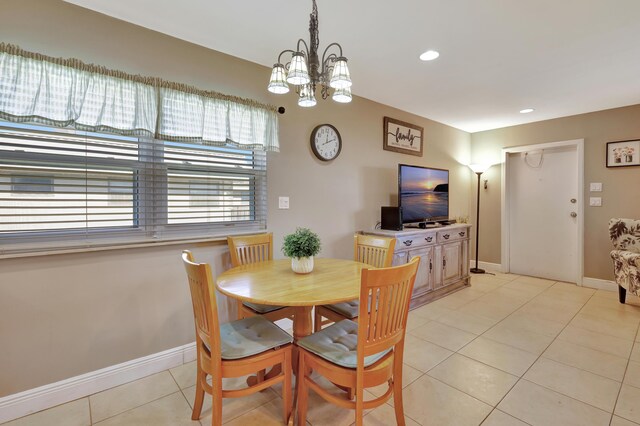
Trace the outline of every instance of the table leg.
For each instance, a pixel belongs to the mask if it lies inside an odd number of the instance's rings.
[[[298,307],[294,307],[293,330],[294,346],[293,345],[292,363],[293,371],[296,376],[296,384],[293,397],[293,406],[292,413],[288,421],[288,426],[293,426],[294,418],[297,412],[298,386],[298,352],[297,341],[302,338],[312,334],[313,330],[312,317],[312,306],[300,306]]]
[[[313,330],[312,325],[312,306],[300,306],[294,308],[293,333],[294,342],[296,344],[298,340],[311,334]],[[298,362],[298,347],[294,344],[292,362],[294,374],[297,374]]]
[[[297,342],[301,338],[308,336],[313,333],[312,320],[312,307],[309,306],[294,307],[295,312],[293,320],[293,332],[294,342]],[[265,381],[280,374],[282,370],[280,365],[275,365],[264,377]],[[297,374],[298,362],[298,357],[297,346],[293,345],[293,350],[292,365],[294,373]],[[255,385],[258,381],[256,376],[251,376],[247,378],[247,384],[251,386]]]
[[[267,380],[274,377],[278,376],[282,371],[282,368],[280,364],[278,364],[274,366],[266,373],[261,381]],[[256,385],[259,381],[258,376],[254,375],[250,375],[252,376],[247,377],[246,382],[249,387]]]

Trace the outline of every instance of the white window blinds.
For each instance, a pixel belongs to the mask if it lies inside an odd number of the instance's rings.
[[[259,230],[266,228],[266,153],[228,147],[224,148],[185,142],[155,141],[148,139],[48,128],[41,126],[4,123],[0,128],[0,254],[59,249],[219,236],[230,232]]]

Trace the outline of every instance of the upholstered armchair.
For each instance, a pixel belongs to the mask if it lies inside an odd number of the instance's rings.
[[[640,220],[624,219],[611,219],[609,223],[609,233],[615,249],[610,253],[614,263],[614,268],[615,280],[619,287],[619,297],[620,303],[625,303],[626,293],[628,291],[640,297]]]

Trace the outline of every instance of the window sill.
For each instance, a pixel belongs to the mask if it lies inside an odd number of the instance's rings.
[[[75,247],[67,249],[57,249],[0,254],[0,260],[7,259],[59,255],[81,253],[128,249],[156,247],[175,245],[206,243],[226,243],[227,235],[203,238],[166,240],[154,242],[149,242],[125,244],[108,245],[87,247]],[[258,231],[230,233],[228,235],[247,235],[267,233],[267,230],[262,230]]]

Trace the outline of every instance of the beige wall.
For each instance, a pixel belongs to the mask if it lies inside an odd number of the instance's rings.
[[[640,167],[617,168],[607,169],[605,165],[605,148],[607,142],[640,138],[640,105],[626,107],[539,122],[472,134],[471,139],[472,158],[474,162],[499,163],[490,169],[483,179],[489,179],[489,188],[481,192],[480,235],[480,260],[495,263],[501,263],[501,181],[501,148],[508,147],[578,139],[584,139],[584,186],[583,197],[585,217],[584,247],[584,276],[613,281],[612,265],[609,255],[612,246],[608,236],[607,223],[611,217],[640,218],[640,197],[637,187],[640,182]],[[602,197],[603,207],[588,207],[589,195]],[[590,194],[589,182],[603,182],[603,192]],[[470,209],[475,223],[475,196]],[[471,185],[475,192],[475,182]]]
[[[297,107],[293,95],[278,97],[265,91],[270,70],[264,67],[222,54],[55,0],[3,0],[0,18],[0,41],[17,44],[25,49],[54,56],[73,57],[129,72],[154,76],[284,106],[288,110],[280,119],[281,152],[268,154],[268,228],[272,230],[278,257],[283,235],[298,226],[309,226],[321,235],[323,246],[321,256],[349,258],[352,254],[351,235],[356,230],[373,227],[379,219],[379,206],[396,203],[397,164],[401,162],[451,169],[451,216],[467,215],[470,189],[469,171],[462,164],[469,160],[470,135],[450,127],[357,97],[348,106],[320,100],[318,107],[307,110]],[[179,258],[181,245],[160,247],[0,260],[0,397],[184,344],[193,340],[190,300]],[[381,147],[382,120],[385,115],[424,126],[426,138],[425,155],[421,158],[383,151]],[[339,158],[328,164],[315,160],[308,144],[311,130],[319,123],[331,123],[340,130],[344,147]],[[226,246],[212,244],[196,248],[196,258],[211,262],[215,273],[222,271]],[[277,210],[277,196],[290,196],[291,209]],[[274,55],[287,46],[274,46]],[[358,76],[354,75],[356,93]]]

